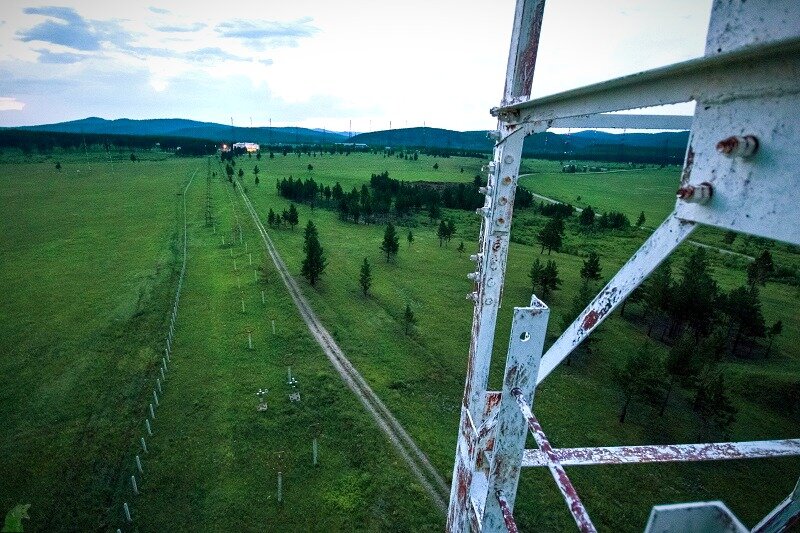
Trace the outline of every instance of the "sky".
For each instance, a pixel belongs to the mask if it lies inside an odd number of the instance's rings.
[[[44,124],[95,116],[109,119],[184,118],[244,126],[296,126],[358,132],[425,125],[458,130],[492,129],[495,123],[488,110],[498,104],[502,95],[515,2],[510,0],[407,0],[403,2],[272,0],[248,3],[202,2],[195,0],[135,0],[101,2],[97,0],[0,0],[0,126]],[[546,8],[532,95],[541,96],[702,55],[712,0],[548,0]],[[670,111],[684,113],[692,109],[680,106]]]

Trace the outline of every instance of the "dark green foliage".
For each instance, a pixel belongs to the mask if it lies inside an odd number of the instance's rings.
[[[594,281],[599,280],[602,269],[599,262],[599,257],[597,253],[590,250],[587,260],[584,261],[580,273],[581,278],[587,281]]]
[[[244,174],[244,171],[241,167],[238,171],[237,176],[238,174],[239,179],[243,178]]]
[[[574,209],[573,205],[560,203],[543,203],[540,209],[541,214],[549,217],[566,218],[572,216]]]
[[[543,265],[537,257],[533,263],[529,275],[532,285],[532,292],[536,293],[539,288],[539,296],[543,299],[547,298],[553,290],[557,290],[562,282],[559,275],[556,263],[552,260],[548,260],[547,265]]]
[[[409,230],[407,236],[407,241],[409,246],[411,246],[412,243],[413,245],[414,238],[413,234],[411,230]]]
[[[405,332],[407,336],[410,333],[411,329],[417,322],[417,320],[414,313],[407,303],[403,317],[404,327],[405,325]]]
[[[444,220],[441,220],[437,229],[437,236],[439,240],[440,247],[442,246],[447,234],[447,225]]]
[[[646,221],[644,211],[641,211],[638,217],[635,225],[638,227],[642,227]]]
[[[367,259],[365,257],[360,270],[359,283],[362,289],[364,296],[367,296],[372,283],[372,278],[370,265]]]
[[[253,173],[255,178],[254,180],[256,185],[260,184],[259,183],[259,177],[258,175],[260,171],[257,165],[256,165],[253,170]]]
[[[775,337],[781,335],[783,330],[783,325],[781,320],[777,320],[774,324],[767,329],[766,334],[768,338],[768,345],[764,353],[764,357],[769,357]]]
[[[276,224],[276,216],[272,208],[270,208],[268,214],[267,218],[268,224],[271,228],[272,227]]]
[[[313,170],[313,165],[309,163],[307,166],[307,169],[309,172]]]
[[[464,242],[463,239],[460,243],[459,248],[458,246],[457,250],[459,253],[463,253],[465,250]]]
[[[57,162],[55,166],[56,170],[60,172],[62,168],[62,166],[60,162]]]
[[[644,344],[637,352],[629,356],[623,368],[617,371],[615,378],[623,394],[623,405],[619,417],[619,422],[624,424],[630,404],[635,400],[653,406],[660,405],[664,397],[665,389],[664,368],[663,363],[648,344]]]
[[[775,272],[775,268],[771,253],[767,250],[764,250],[753,262],[748,265],[747,270],[747,274],[748,284],[752,287],[758,284],[759,285],[764,286],[769,276]]]
[[[327,265],[327,261],[324,256],[323,249],[319,241],[316,227],[310,219],[305,229],[303,249],[305,253],[305,257],[302,263],[302,275],[307,278],[310,284],[314,286],[322,273],[323,273]]]
[[[578,219],[580,225],[588,227],[594,225],[595,216],[595,212],[590,206],[586,206],[581,213]]]
[[[693,406],[694,410],[707,422],[712,424],[726,436],[736,419],[737,409],[734,407],[725,384],[723,373],[718,373],[698,387]]]
[[[674,303],[671,307],[673,321],[678,324],[685,324],[695,331],[697,337],[709,334],[716,310],[716,302],[719,291],[717,283],[711,276],[710,265],[704,248],[696,247],[683,264],[681,278],[674,290]]]
[[[736,356],[738,346],[743,336],[750,337],[764,337],[766,333],[765,323],[759,299],[759,292],[757,286],[745,287],[743,286],[732,290],[718,299],[718,309],[728,317],[729,330],[733,338],[733,343],[731,347],[731,353]]]
[[[597,226],[602,229],[624,229],[630,227],[630,221],[627,216],[622,213],[614,211],[609,212],[604,212],[599,218],[597,222]]]
[[[298,212],[293,202],[289,207],[287,221],[292,229],[299,223],[299,217]]]
[[[546,248],[549,256],[552,250],[558,251],[561,247],[564,230],[563,221],[558,218],[551,219],[537,235],[537,239],[541,246],[541,253],[543,253]]]
[[[130,159],[132,162],[136,162],[138,159],[134,152],[130,154]]]
[[[387,255],[387,262],[398,253],[399,247],[399,238],[396,233],[394,225],[390,222],[388,222],[380,249]]]
[[[439,167],[438,163],[434,163],[433,168],[434,170],[438,170]]]

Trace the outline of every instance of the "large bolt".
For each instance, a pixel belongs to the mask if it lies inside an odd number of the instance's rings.
[[[510,185],[512,182],[512,178],[509,176],[505,176],[502,181],[503,184],[506,185]]]
[[[689,185],[679,188],[677,192],[677,198],[685,202],[704,204],[710,200],[713,194],[713,190],[711,184],[707,182],[704,182],[696,186]]]
[[[481,253],[477,253],[479,254],[474,254],[470,255],[470,260],[477,263],[478,262],[482,260],[483,254]]]
[[[476,292],[471,292],[466,295],[466,299],[468,300],[472,300],[473,302],[477,302],[478,300],[478,293]]]
[[[488,207],[482,207],[476,209],[476,214],[480,215],[485,217],[489,215],[490,208]]]
[[[491,186],[488,186],[484,187],[479,187],[478,191],[480,192],[478,193],[484,194],[487,196],[491,196],[493,191]]]
[[[759,141],[754,135],[747,135],[745,136],[732,136],[722,140],[717,143],[716,148],[719,153],[727,157],[739,157],[746,158],[755,154],[759,147]]]
[[[477,281],[477,280],[479,277],[479,272],[472,272],[467,274],[467,278],[472,281]]]

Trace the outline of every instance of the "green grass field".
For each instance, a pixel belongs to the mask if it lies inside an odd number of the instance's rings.
[[[3,261],[0,273],[7,296],[0,305],[3,386],[0,390],[0,412],[7,428],[0,443],[0,512],[28,502],[33,530],[107,529],[121,524],[120,501],[130,501],[140,530],[442,530],[443,520],[308,334],[229,185],[215,178],[210,187],[217,224],[217,234],[203,225],[206,186],[205,159],[176,159],[152,153],[151,161],[108,164],[96,158],[90,173],[83,154],[64,156],[64,171],[55,173],[53,156],[34,163],[0,162],[0,196],[7,208],[1,220]],[[301,283],[307,298],[350,359],[448,480],[451,474],[459,406],[464,383],[472,307],[466,299],[479,221],[471,213],[447,211],[459,230],[449,246],[439,246],[434,224],[421,214],[400,228],[401,248],[396,262],[387,263],[379,248],[384,226],[342,223],[333,211],[299,205],[300,228],[271,230],[273,240],[293,274],[299,279],[303,225],[312,218],[330,264],[317,288]],[[537,392],[536,412],[557,447],[695,441],[705,428],[688,406],[690,397],[678,393],[664,418],[636,405],[624,426],[617,422],[622,397],[612,379],[614,370],[647,336],[634,323],[614,315],[597,332],[592,355],[583,354],[553,373]],[[709,464],[591,467],[569,470],[596,525],[607,530],[641,531],[653,504],[721,498],[750,526],[787,495],[800,471],[798,458]],[[471,182],[483,161],[463,158],[405,160],[365,154],[311,156],[276,155],[274,159],[238,158],[248,193],[265,222],[269,207],[281,212],[290,203],[276,194],[275,178],[311,176],[325,186],[339,181],[347,192],[385,169],[396,179]],[[770,407],[769,384],[798,382],[797,289],[770,282],[761,292],[767,323],[782,317],[785,326],[768,361],[727,361],[739,413],[731,437],[743,440],[797,437],[798,419]],[[523,185],[536,192],[581,206],[623,211],[634,220],[642,209],[652,226],[671,210],[677,173],[674,169],[595,175],[562,175],[554,162],[525,161]],[[190,251],[171,370],[148,444],[140,497],[133,498],[128,484],[161,349],[176,278],[181,189],[195,169],[200,170],[188,193]],[[600,253],[606,280],[637,248],[647,232],[596,236],[576,235],[568,230],[564,253],[552,253],[565,284],[551,298],[550,336],[555,336],[577,290],[582,257],[591,248]],[[530,301],[528,269],[539,248],[531,245],[542,218],[523,211],[516,214],[504,299],[498,323],[492,383],[499,384],[513,307]],[[570,530],[573,523],[546,470],[523,472],[515,514],[522,530]],[[239,287],[228,247],[236,209],[255,265],[266,271],[268,282],[256,282],[242,243],[232,247],[241,275]],[[745,281],[743,268],[713,254],[715,276],[726,290]],[[364,298],[358,285],[359,266],[366,256],[374,268],[371,295]],[[277,451],[285,451],[284,505],[275,500]],[[286,368],[291,363],[304,400],[294,405],[287,400]],[[310,425],[320,423],[321,466],[311,467]],[[406,336],[401,317],[407,303],[420,321]],[[257,413],[255,391],[270,388],[268,413]],[[247,350],[246,328],[253,328],[254,351]],[[781,248],[783,261],[797,260],[793,250]],[[253,185],[252,167],[260,167],[261,185]],[[410,247],[404,239],[409,228],[416,238]],[[462,239],[467,252],[456,251]]]

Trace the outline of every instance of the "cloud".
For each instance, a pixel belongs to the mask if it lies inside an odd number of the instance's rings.
[[[217,47],[206,47],[208,48],[197,49],[183,54],[184,58],[190,61],[200,62],[209,61],[221,61],[225,60],[242,61],[247,61],[248,59],[227,52]]]
[[[294,21],[286,22],[259,20],[254,21],[238,19],[218,24],[215,29],[222,37],[243,39],[255,44],[263,45],[267,43],[279,46],[297,46],[297,38],[311,37],[320,30],[309,23],[314,19],[306,17]]]
[[[154,26],[153,29],[160,32],[164,32],[171,33],[176,32],[183,33],[196,32],[206,27],[207,25],[203,23],[198,22],[190,24],[182,25],[170,25]]]
[[[62,53],[58,53],[45,49],[37,49],[36,52],[39,53],[38,62],[48,64],[71,64],[79,62],[92,56],[83,54],[67,53],[69,52]]]
[[[158,14],[171,14],[171,11],[167,9],[151,6],[150,5],[149,10],[152,12]]]
[[[21,110],[25,107],[26,103],[19,101],[13,97],[0,97],[0,111],[16,111]]]
[[[18,31],[17,36],[22,42],[40,41],[63,46],[81,51],[97,51],[101,49],[103,42],[109,42],[118,46],[123,46],[132,39],[131,35],[127,32],[114,20],[104,21],[92,21],[84,18],[71,8],[50,6],[38,8],[24,8],[23,13],[30,15],[38,15],[49,17],[49,19],[29,29]]]
[[[271,59],[263,59],[258,62],[268,66],[272,65],[275,62]]]

